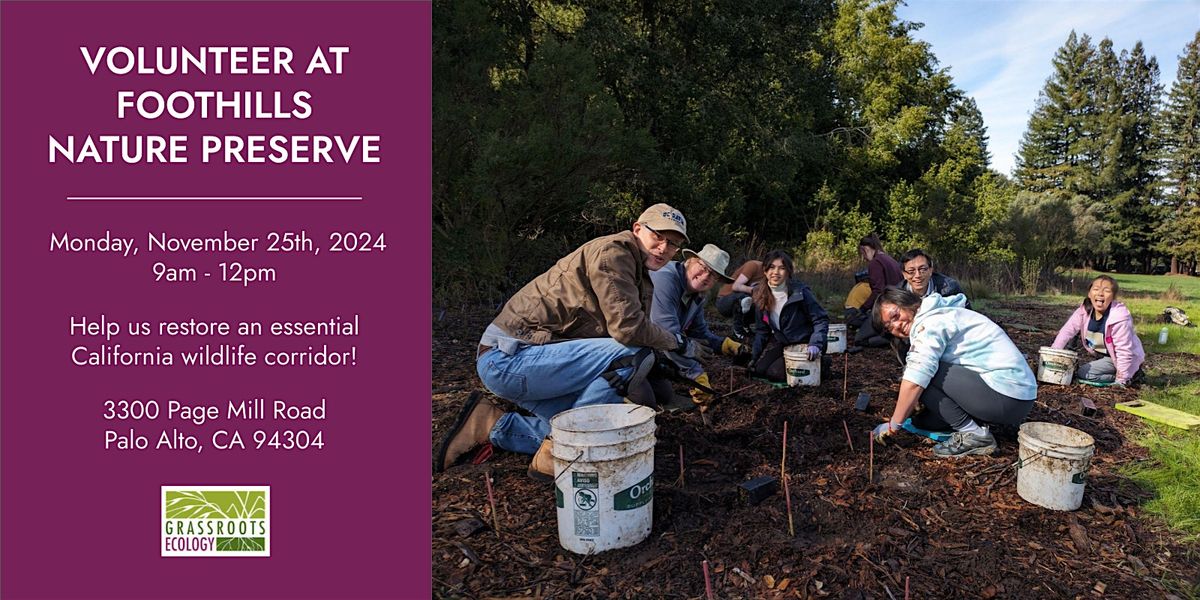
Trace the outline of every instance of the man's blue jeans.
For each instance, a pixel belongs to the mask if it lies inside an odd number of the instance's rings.
[[[499,448],[525,454],[534,454],[550,431],[549,419],[560,412],[582,406],[623,402],[622,396],[601,376],[619,358],[635,354],[641,348],[625,346],[610,338],[593,338],[538,345],[524,346],[511,357],[495,347],[477,359],[477,373],[488,390],[530,412],[534,416],[526,416],[511,412],[501,417],[490,433],[490,442]],[[627,381],[634,371],[632,366],[617,370],[618,376]]]

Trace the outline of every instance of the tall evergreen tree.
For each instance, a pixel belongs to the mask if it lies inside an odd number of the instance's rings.
[[[1095,56],[1088,67],[1094,86],[1089,92],[1095,107],[1088,129],[1089,141],[1084,144],[1088,171],[1081,176],[1086,182],[1080,191],[1097,200],[1106,200],[1119,193],[1123,135],[1125,127],[1124,90],[1122,83],[1122,64],[1113,48],[1111,40],[1106,37],[1098,44]]]
[[[1176,274],[1182,270],[1181,260],[1189,271],[1194,270],[1200,251],[1200,178],[1200,30],[1180,57],[1176,78],[1169,93],[1159,121],[1165,203],[1164,217],[1158,228],[1158,250],[1171,257],[1171,271]]]
[[[949,156],[963,155],[973,155],[974,162],[981,170],[972,175],[979,176],[989,167],[991,157],[987,144],[989,140],[983,117],[974,99],[970,97],[966,97],[952,106],[950,112],[950,127],[942,146]]]
[[[1015,176],[1022,187],[1032,191],[1065,190],[1073,194],[1085,187],[1090,160],[1088,135],[1095,110],[1091,91],[1093,87],[1088,67],[1096,51],[1088,35],[1077,36],[1073,30],[1063,46],[1057,50],[1052,62],[1053,72],[1046,82],[1019,147]]]
[[[1148,272],[1152,255],[1151,240],[1154,224],[1154,207],[1156,175],[1157,139],[1152,133],[1162,93],[1157,60],[1146,55],[1140,40],[1129,53],[1122,52],[1120,73],[1121,95],[1121,124],[1120,141],[1116,152],[1117,172],[1117,188],[1110,200],[1115,216],[1114,228],[1123,230],[1122,236],[1128,239],[1130,245],[1120,256],[1122,265]]]

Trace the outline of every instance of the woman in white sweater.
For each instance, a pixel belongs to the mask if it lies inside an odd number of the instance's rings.
[[[873,322],[879,328],[911,343],[895,409],[889,421],[876,428],[874,434],[879,440],[897,430],[914,409],[918,399],[926,410],[914,420],[914,425],[929,430],[955,430],[950,439],[934,447],[934,454],[942,457],[989,454],[997,448],[995,440],[985,423],[1016,425],[1024,421],[1032,407],[1037,393],[1036,379],[1025,358],[1001,328],[984,316],[963,307],[966,298],[960,294],[947,298],[934,294],[921,298],[906,290],[890,288],[881,295],[873,310]]]

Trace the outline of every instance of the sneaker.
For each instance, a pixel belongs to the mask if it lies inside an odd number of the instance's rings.
[[[960,457],[970,455],[990,455],[996,450],[997,445],[992,435],[989,431],[982,434],[974,433],[954,432],[948,440],[934,446],[933,451],[934,455],[941,457]]]

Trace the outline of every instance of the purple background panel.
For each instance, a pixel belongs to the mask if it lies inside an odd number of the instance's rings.
[[[431,5],[425,2],[167,3],[2,3],[0,23],[0,159],[0,357],[1,595],[5,598],[394,598],[429,597],[429,545],[430,217]],[[320,345],[357,350],[357,364],[349,367],[81,367],[70,363],[71,348],[104,344],[103,339],[70,334],[70,316],[128,321],[188,320],[237,321],[321,320],[358,314],[362,328],[358,338],[272,338],[268,336],[171,339],[122,335],[110,341],[131,349],[191,350],[204,343],[244,344],[260,352]],[[129,428],[101,417],[106,398],[151,398],[217,405],[254,396],[308,404],[327,398],[323,451],[214,451],[209,440],[216,429],[277,428],[278,422],[192,424],[164,419],[132,426],[155,434],[175,426],[206,444],[205,452],[104,451],[103,430]],[[160,558],[160,485],[271,485],[271,556],[267,558]],[[85,65],[80,46],[290,46],[297,75],[91,75]],[[254,90],[311,91],[311,119],[116,119],[116,90]],[[382,136],[379,164],[203,164],[198,157],[200,135],[305,134]],[[267,231],[303,231],[326,249],[331,231],[386,233],[387,251],[370,253],[270,254],[150,254],[146,234],[162,231],[176,237],[232,235],[265,238]],[[48,138],[70,134],[190,135],[189,164],[49,164]],[[156,283],[150,267],[157,261],[215,273],[223,260],[275,268],[278,282],[246,288],[213,280],[176,284]],[[119,195],[364,196],[360,202],[67,202],[65,197]],[[49,252],[50,234],[100,237],[135,237],[138,256]],[[350,46],[343,75],[305,75],[302,69],[315,46]]]

